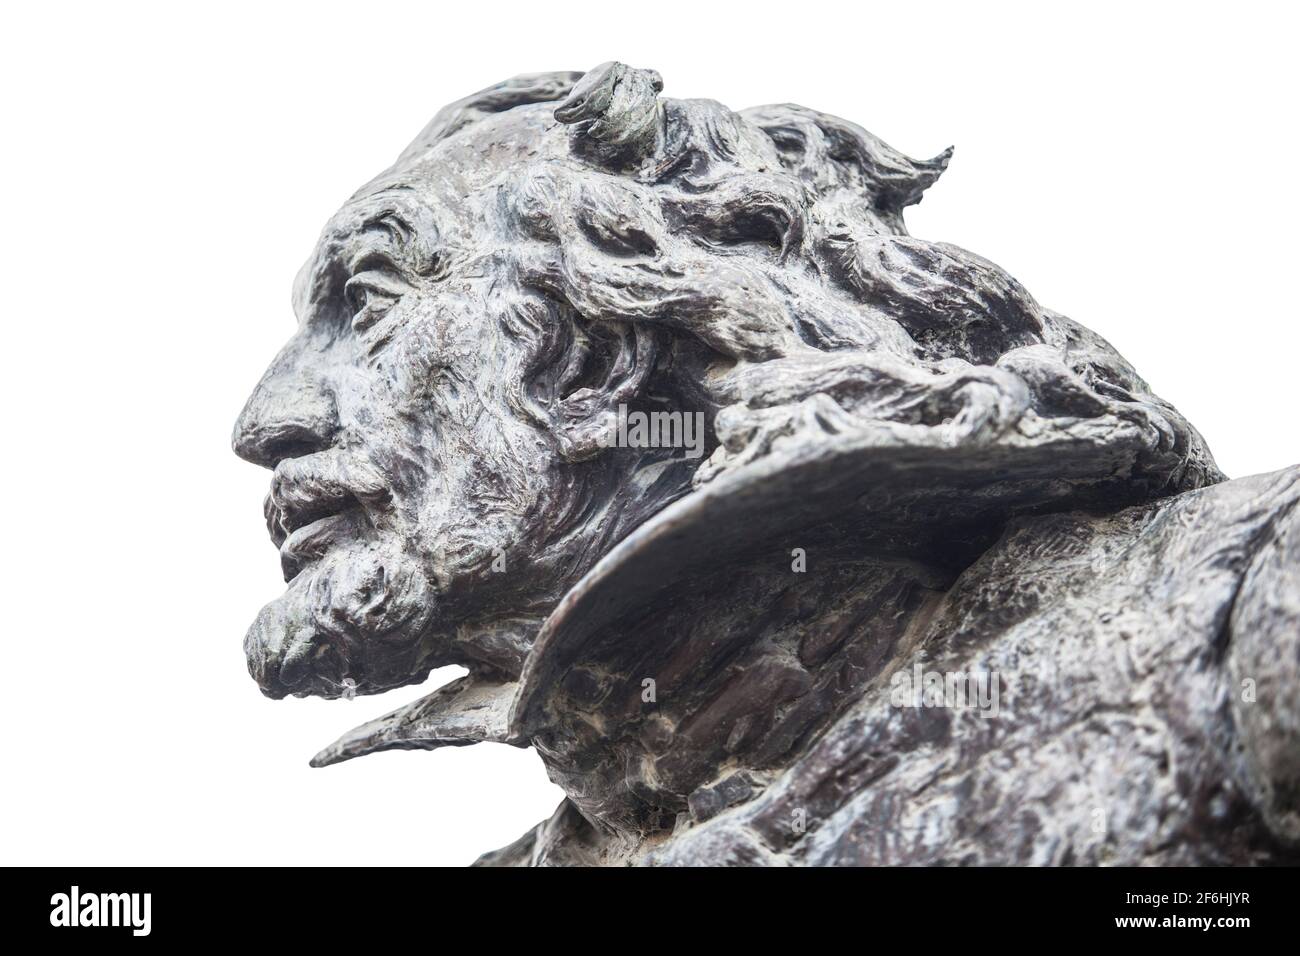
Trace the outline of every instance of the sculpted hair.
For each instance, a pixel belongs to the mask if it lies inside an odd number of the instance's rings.
[[[1191,489],[1222,478],[1198,433],[1101,338],[1040,304],[997,265],[953,245],[909,237],[902,215],[945,170],[951,149],[927,161],[912,160],[853,123],[798,106],[775,105],[734,112],[713,101],[664,99],[659,74],[609,62],[585,74],[541,74],[518,78],[447,107],[398,160],[402,175],[419,177],[420,163],[436,161],[438,147],[504,110],[545,110],[540,142],[504,180],[489,184],[518,294],[499,311],[515,335],[534,340],[536,360],[519,404],[542,422],[576,386],[613,403],[656,392],[709,410],[718,449],[693,477],[697,485],[764,454],[785,439],[845,434],[882,446],[1016,445],[1016,431],[1053,432],[1064,443],[1112,444],[1116,453],[1095,480],[1145,496]],[[573,459],[591,456],[597,446],[591,436],[569,436],[565,452]]]

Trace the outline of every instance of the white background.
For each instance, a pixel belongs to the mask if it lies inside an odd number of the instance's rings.
[[[853,119],[913,156],[958,146],[949,171],[908,216],[912,234],[958,243],[1006,267],[1040,300],[1101,332],[1201,430],[1231,477],[1300,463],[1296,414],[1297,310],[1296,15],[1281,4],[1076,4],[1072,13],[1052,5],[633,2],[497,3],[212,5],[209,15],[169,8],[11,6],[0,34],[5,341],[3,479],[3,786],[0,790],[0,862],[46,864],[466,863],[545,818],[561,797],[534,754],[491,744],[430,754],[397,752],[312,771],[307,758],[348,728],[422,694],[413,688],[351,702],[265,701],[246,674],[240,641],[256,610],[283,587],[259,511],[269,476],[230,454],[227,436],[246,395],[291,329],[289,283],[326,219],[353,190],[387,165],[442,104],[519,72],[587,68],[609,58],[661,70],[669,96],[715,98],[735,108],[788,100]]]

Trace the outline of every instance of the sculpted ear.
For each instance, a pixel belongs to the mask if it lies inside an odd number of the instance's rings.
[[[619,407],[640,395],[655,365],[658,352],[656,334],[639,323],[621,322],[580,322],[576,324],[572,348],[558,380],[555,429],[563,456],[570,461],[586,460],[612,445],[616,434]]]

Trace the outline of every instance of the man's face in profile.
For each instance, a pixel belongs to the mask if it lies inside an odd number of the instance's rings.
[[[250,669],[265,694],[336,696],[379,691],[419,679],[431,668],[461,658],[454,645],[457,602],[467,591],[505,586],[510,576],[492,573],[510,565],[529,539],[523,522],[543,492],[549,453],[537,430],[512,412],[523,371],[521,351],[492,318],[495,294],[473,249],[465,245],[471,226],[425,198],[381,188],[351,202],[330,223],[294,289],[299,328],[257,385],[236,425],[233,442],[240,457],[274,470],[265,510],[271,538],[279,549],[288,590],[263,608],[245,639]],[[522,652],[506,641],[497,665],[509,670]]]

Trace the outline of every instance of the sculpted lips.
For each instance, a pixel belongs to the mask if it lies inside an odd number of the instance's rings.
[[[361,516],[359,510],[353,509],[339,514],[322,517],[296,530],[287,537],[280,549],[282,570],[286,581],[291,581],[307,565],[324,554],[335,541],[344,536],[354,536],[359,527]]]
[[[365,515],[362,495],[369,491],[348,482],[336,462],[323,456],[310,456],[302,459],[288,459],[277,466],[270,493],[265,500],[264,511],[272,540],[280,548],[282,568],[286,581],[291,580],[308,564],[322,556],[331,545],[344,536],[355,536],[364,527]]]

